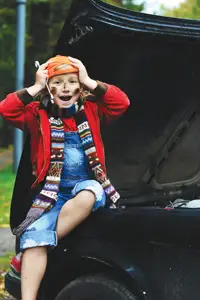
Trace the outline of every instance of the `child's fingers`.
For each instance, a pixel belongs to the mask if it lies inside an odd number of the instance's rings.
[[[73,64],[79,65],[80,66],[84,64],[78,59],[70,57],[68,57],[69,59],[72,63]]]
[[[72,64],[71,65],[71,66],[76,67],[78,69],[82,68],[81,67],[81,65],[79,64],[74,63]]]
[[[74,61],[80,62],[80,60],[79,59],[68,56],[69,60],[73,62],[73,61],[76,62]]]
[[[85,67],[82,62],[75,62],[71,63],[72,66],[77,68],[79,71],[85,69]]]
[[[49,63],[50,62],[45,62],[47,63],[42,63],[44,64],[40,65],[39,69],[41,70],[45,70]]]

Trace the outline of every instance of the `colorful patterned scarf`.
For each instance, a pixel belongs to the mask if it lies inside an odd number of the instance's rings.
[[[17,228],[13,229],[13,233],[20,236],[27,228],[30,225],[36,220],[45,212],[50,210],[54,205],[57,200],[61,176],[61,173],[64,161],[64,127],[61,118],[49,117],[49,120],[51,132],[51,157],[49,170],[47,174],[45,183],[41,191],[34,201],[25,219]],[[111,208],[116,208],[115,204],[120,197],[120,196],[107,177],[98,158],[91,131],[82,103],[79,101],[68,109],[57,109],[57,114],[64,116],[64,117],[74,115],[78,129],[82,145],[86,155],[89,167],[93,174],[95,179],[101,184],[107,196],[111,199],[112,203]]]

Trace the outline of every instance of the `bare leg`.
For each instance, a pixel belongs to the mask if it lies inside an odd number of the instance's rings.
[[[67,235],[67,234],[83,221],[84,221],[91,212],[96,198],[94,194],[90,191],[85,190],[80,192],[75,196],[75,197],[67,202],[62,208],[58,218],[57,227],[57,231],[58,239],[60,239]]]
[[[22,300],[36,300],[37,295],[40,284],[43,277],[46,269],[47,259],[47,251],[46,247],[37,247],[33,248],[27,248],[23,254],[22,267],[21,275],[22,285]]]
[[[46,269],[47,259],[47,252],[46,247],[37,247],[31,248],[25,250],[23,254],[22,267],[21,275],[22,283],[22,300],[36,300],[37,295],[40,284],[43,277]],[[92,210],[93,205],[95,201],[95,196],[91,191],[84,190],[79,193],[72,199],[67,202],[62,208],[58,218],[57,227],[57,231],[58,239],[62,238],[66,235],[84,220],[85,220]]]

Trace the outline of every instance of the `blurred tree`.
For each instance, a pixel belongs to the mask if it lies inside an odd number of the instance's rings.
[[[171,10],[167,9],[166,9],[164,5],[161,6],[161,14],[166,16],[173,17],[191,19],[200,19],[200,0],[185,0],[184,2],[179,5],[180,6]]]
[[[0,2],[0,93],[1,99],[14,87],[15,81],[15,51],[16,33],[15,35],[16,29],[16,14],[14,2],[10,1],[6,4],[6,0]],[[12,134],[12,132],[9,127],[5,120],[1,120],[0,127],[0,146],[7,147],[10,141]]]
[[[41,63],[45,61],[53,54],[53,50],[59,36],[69,8],[71,4],[72,0],[62,1],[64,0],[27,0],[26,3],[27,8],[26,29],[26,54],[25,77],[25,81],[24,85],[26,86],[33,83],[35,75],[34,61],[38,59]],[[16,41],[16,0],[0,0],[0,99],[2,99],[10,92],[15,90],[16,77],[15,73]],[[8,131],[8,124],[1,121],[0,124],[0,145],[6,145],[8,142],[7,137],[12,135]]]
[[[27,28],[26,33],[26,57],[28,58],[26,61],[27,67],[33,66],[33,59],[44,61],[53,53],[53,49],[60,34],[61,29],[65,20],[66,15],[71,3],[71,0],[66,1],[60,0],[27,0],[27,17],[26,24]],[[1,99],[10,91],[15,90],[15,62],[16,40],[16,0],[0,0],[0,78],[0,93]],[[31,56],[28,55],[30,51]]]
[[[103,1],[112,5],[118,6],[124,8],[136,11],[140,11],[139,12],[143,10],[144,8],[145,1],[140,4],[135,4],[136,1],[134,0],[103,0]]]
[[[65,1],[61,0],[27,0],[27,45],[26,50],[27,54],[26,67],[26,86],[32,82],[35,75],[34,61],[37,60],[43,63],[53,54],[53,50],[55,46],[59,36],[68,11],[71,4],[72,0]]]
[[[1,96],[5,95],[8,90],[9,90],[10,86],[13,86],[14,81],[15,65],[14,59],[15,55],[15,43],[16,39],[15,34],[16,28],[15,24],[16,14],[14,7],[11,6],[11,2],[7,7],[2,7],[0,4],[0,26],[1,30],[0,31],[0,90]]]

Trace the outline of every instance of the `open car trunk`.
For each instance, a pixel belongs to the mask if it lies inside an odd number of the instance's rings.
[[[117,85],[129,95],[131,106],[123,117],[109,126],[101,129],[106,151],[106,163],[109,177],[116,188],[121,194],[120,207],[114,210],[102,209],[92,215],[69,236],[65,237],[49,255],[48,267],[44,281],[45,296],[38,299],[64,299],[55,297],[65,285],[75,278],[90,273],[108,271],[106,267],[111,266],[108,272],[128,280],[141,297],[135,298],[145,300],[200,300],[199,279],[200,262],[199,257],[200,242],[199,238],[200,224],[199,219],[200,209],[184,209],[166,210],[162,208],[178,198],[196,200],[200,195],[200,137],[200,105],[199,94],[200,64],[199,60],[200,46],[200,22],[194,21],[168,18],[138,13],[111,6],[101,1],[93,0],[74,0],[56,47],[54,54],[70,55],[81,59],[85,65],[91,78]],[[11,211],[11,227],[14,227],[22,221],[30,203],[21,197],[30,189],[31,166],[29,157],[30,145],[27,141],[19,168],[16,185],[20,176],[24,179],[21,191],[17,196],[15,188]],[[20,283],[8,273],[6,279],[6,289],[19,300],[20,298]],[[140,281],[141,273],[145,280],[144,286]],[[83,295],[81,299],[89,299]]]
[[[177,198],[189,200],[198,199],[200,195],[200,141],[199,137],[200,127],[200,106],[199,95],[200,63],[199,59],[200,47],[200,22],[196,21],[162,17],[134,12],[109,5],[99,0],[73,0],[67,18],[55,49],[54,54],[68,55],[79,58],[85,65],[91,78],[117,85],[126,92],[129,97],[131,104],[127,112],[118,120],[102,129],[102,135],[105,146],[107,172],[113,184],[121,194],[120,205],[132,206],[139,205],[164,207]],[[32,202],[27,200],[27,197],[21,197],[19,207],[19,190],[21,195],[27,195],[33,181],[30,159],[30,147],[28,141],[20,164],[14,191],[11,209],[11,228],[15,227],[23,221]],[[24,178],[23,185],[19,186],[20,178]]]
[[[85,65],[91,78],[117,85],[126,92],[129,97],[131,104],[127,112],[118,120],[102,129],[102,135],[105,146],[107,172],[113,184],[121,195],[119,205],[134,206],[139,205],[164,207],[177,198],[189,200],[198,199],[200,195],[200,141],[199,137],[200,127],[200,112],[199,89],[200,67],[199,57],[200,49],[200,23],[196,21],[154,16],[130,11],[109,5],[99,0],[73,0],[67,18],[55,49],[54,54],[69,55],[81,59]],[[20,164],[13,196],[11,211],[11,228],[15,227],[23,221],[32,202],[27,200],[27,197],[21,197],[19,207],[19,190],[21,195],[27,195],[33,181],[30,159],[30,151],[28,142]],[[19,187],[18,182],[20,178],[24,178],[23,185]]]
[[[199,98],[200,94],[199,90],[200,66],[199,60],[200,40],[200,22],[194,21],[154,16],[135,12],[111,6],[101,1],[86,0],[84,1],[73,1],[71,9],[56,47],[55,54],[70,55],[81,59],[86,66],[89,74],[92,78],[115,84],[127,93],[131,102],[131,106],[127,112],[121,119],[104,129],[102,133],[106,151],[106,163],[109,176],[116,187],[121,193],[122,197],[121,203],[140,204],[144,203],[167,202],[177,198],[193,199],[199,196],[200,170],[200,142],[199,135],[200,129]]]

